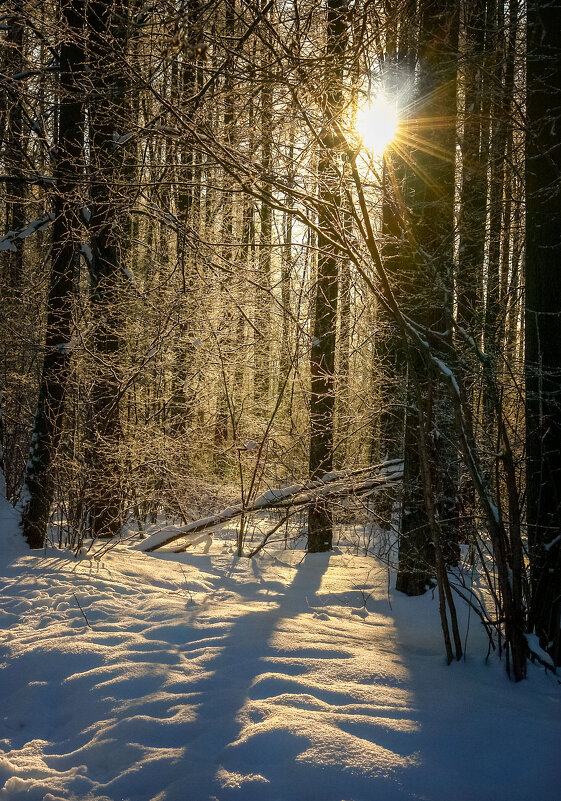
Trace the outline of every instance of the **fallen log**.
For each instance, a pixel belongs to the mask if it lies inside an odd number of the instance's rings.
[[[232,520],[243,515],[275,509],[283,509],[310,504],[319,497],[329,500],[334,500],[351,495],[366,495],[402,479],[403,461],[395,459],[373,466],[354,471],[338,471],[325,474],[322,478],[286,487],[268,490],[249,504],[240,504],[226,509],[214,515],[197,520],[171,533],[167,531],[158,532],[139,543],[135,549],[145,552],[152,552],[181,538],[187,538],[219,529]]]

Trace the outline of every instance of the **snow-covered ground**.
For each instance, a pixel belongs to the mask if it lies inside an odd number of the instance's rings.
[[[393,801],[401,798],[434,801],[557,801],[561,784],[561,688],[556,677],[531,664],[528,681],[518,685],[507,682],[502,663],[485,663],[486,645],[479,623],[471,617],[466,662],[445,666],[435,598],[408,599],[389,589],[387,571],[371,558],[339,553],[306,556],[299,550],[269,552],[250,561],[237,559],[219,539],[208,552],[146,554],[119,545],[100,560],[52,551],[31,555],[19,541],[11,506],[0,505],[1,654],[0,701],[0,799],[110,801],[312,801]]]

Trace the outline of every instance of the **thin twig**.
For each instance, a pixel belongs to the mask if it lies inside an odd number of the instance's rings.
[[[81,612],[84,618],[86,623],[91,630],[93,628],[92,627],[88,620],[86,615],[76,595],[74,593],[74,597]]]

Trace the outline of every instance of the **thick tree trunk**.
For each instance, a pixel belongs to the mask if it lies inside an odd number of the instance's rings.
[[[94,325],[92,333],[95,368],[91,393],[92,435],[90,445],[90,516],[93,536],[114,536],[120,532],[122,520],[118,450],[122,435],[119,410],[119,385],[118,368],[122,328],[125,320],[123,308],[127,280],[125,270],[130,234],[126,194],[123,189],[123,180],[126,169],[126,150],[117,141],[123,125],[126,86],[122,64],[115,57],[117,52],[122,59],[126,51],[126,30],[129,0],[119,0],[114,3],[103,0],[92,0],[87,8],[92,60],[93,96],[89,109],[91,192],[92,203],[90,224],[92,241],[91,302]]]
[[[527,33],[526,229],[526,374],[527,514],[531,580],[531,597],[528,622],[558,666],[561,662],[561,305],[561,140],[558,133],[561,122],[561,53],[559,41],[561,26],[561,1],[555,0],[545,3],[540,0],[529,0]]]
[[[412,154],[415,176],[412,180],[411,221],[415,253],[406,269],[406,307],[409,314],[420,323],[436,331],[449,332],[452,307],[453,283],[457,51],[459,12],[457,0],[439,0],[420,4],[420,21],[418,97],[415,107],[418,118],[416,136],[423,144]],[[413,351],[408,358],[410,369],[405,431],[404,491],[399,549],[399,565],[396,588],[410,595],[423,593],[433,571],[431,560],[435,543],[430,543],[431,534],[423,488],[420,454],[426,446],[419,438],[428,435],[432,454],[433,489],[437,497],[437,512],[442,533],[441,552],[448,561],[455,561],[457,548],[456,471],[454,460],[452,415],[447,399],[436,379],[427,369],[423,354]],[[419,397],[424,407],[419,409]]]
[[[52,232],[51,269],[47,302],[47,316],[45,336],[45,352],[29,460],[27,464],[22,501],[22,522],[23,532],[31,548],[41,548],[44,544],[54,494],[53,465],[62,435],[67,383],[72,354],[71,347],[72,307],[74,292],[74,277],[79,250],[80,210],[80,188],[83,181],[83,136],[84,124],[83,91],[80,81],[83,71],[84,55],[81,34],[84,10],[84,0],[61,0],[60,16],[66,35],[60,50],[60,65],[58,131],[58,140],[53,175],[55,186],[54,212],[55,216]]]

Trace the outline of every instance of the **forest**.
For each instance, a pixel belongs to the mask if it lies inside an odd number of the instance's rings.
[[[205,619],[209,632],[229,621],[234,662],[217,655],[236,687],[249,680],[233,632],[263,661],[286,621],[309,617],[309,631],[287,634],[310,647],[318,625],[324,682],[350,640],[363,684],[390,640],[403,644],[403,661],[435,671],[450,697],[479,685],[472,732],[497,693],[503,734],[487,742],[510,781],[503,796],[493,791],[484,766],[479,786],[466,766],[465,786],[453,786],[454,756],[443,759],[443,785],[431,785],[430,757],[403,756],[398,737],[387,770],[403,777],[375,791],[385,760],[363,731],[366,770],[341,732],[325,736],[349,761],[349,775],[302,773],[300,796],[283,783],[288,765],[332,766],[318,743],[296,757],[290,744],[271,775],[221,767],[211,778],[198,766],[191,795],[181,787],[205,741],[195,746],[186,772],[162,784],[163,765],[145,751],[134,760],[159,765],[149,780],[106,779],[60,778],[76,768],[66,750],[62,767],[26,767],[29,743],[49,741],[39,722],[19,747],[8,729],[4,798],[176,801],[183,799],[309,799],[316,784],[327,799],[528,799],[531,785],[543,801],[555,798],[554,741],[561,649],[561,0],[6,0],[0,4],[0,558],[6,602],[7,719],[15,721],[56,639],[79,628],[84,657],[65,679],[96,668],[97,640],[123,614],[120,631],[163,619],[168,586],[175,621],[168,646],[192,649]],[[278,734],[278,692],[254,720],[240,689],[225,701],[239,716],[225,728],[224,754],[266,723]],[[508,730],[543,743],[530,779],[513,769]],[[277,608],[262,611],[263,643],[256,615],[241,618],[244,599],[254,609],[278,593]],[[119,641],[110,658],[126,660],[153,640],[145,629],[141,646]],[[530,687],[526,708],[510,720],[513,687]],[[112,711],[87,707],[93,717],[76,725],[75,741]],[[294,734],[319,725],[293,710]],[[441,740],[443,722],[430,717],[420,724]],[[137,604],[134,620],[117,601],[118,593]],[[39,647],[34,638],[50,624],[53,638]],[[427,705],[434,703],[430,685],[419,680]],[[339,703],[320,692],[314,704]],[[476,661],[472,678],[457,671]],[[114,742],[133,744],[125,729]],[[210,610],[215,595],[226,611]],[[98,757],[83,756],[91,772]],[[492,682],[483,669],[495,664]]]

